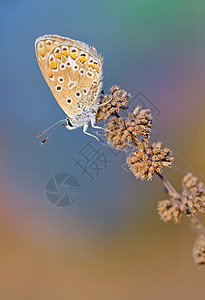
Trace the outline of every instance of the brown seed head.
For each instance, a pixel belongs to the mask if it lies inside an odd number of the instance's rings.
[[[123,118],[119,117],[121,118],[112,117],[109,122],[106,124],[107,128],[106,134],[108,139],[108,143],[113,146],[116,150],[121,150],[129,146],[132,140],[132,137],[128,130],[126,128],[125,122]]]
[[[133,134],[136,138],[139,136],[140,136],[146,139],[149,138],[150,133],[153,119],[150,113],[150,110],[148,109],[141,109],[140,105],[139,107],[138,105],[133,112],[132,114],[131,112],[126,120],[126,127],[129,132]]]
[[[127,105],[127,100],[132,96],[125,91],[120,89],[119,86],[115,85],[110,88],[108,96],[106,93],[103,97],[103,98],[100,103],[101,105],[98,110],[97,115],[97,122],[99,122],[102,120],[107,120],[109,117],[119,113],[120,108],[126,107]]]
[[[193,258],[195,263],[199,265],[204,265],[205,263],[205,239],[204,235],[199,235],[195,243],[193,250]]]
[[[127,163],[130,169],[136,177],[137,178],[141,178],[142,180],[146,179],[151,180],[153,177],[154,172],[161,174],[162,172],[163,167],[171,167],[173,160],[172,154],[170,150],[167,148],[161,149],[162,144],[161,142],[155,143],[154,142],[151,146],[147,140],[142,140],[144,141],[138,142],[137,149],[137,150],[127,157]]]
[[[121,150],[127,147],[132,145],[130,144],[134,142],[135,148],[138,143],[138,139],[148,139],[151,129],[152,121],[152,117],[149,113],[149,109],[141,109],[138,105],[132,114],[131,112],[127,118],[127,119],[120,117],[112,117],[106,125],[107,129],[106,134],[110,145],[111,145],[117,150]]]
[[[163,200],[158,202],[158,206],[157,209],[160,216],[160,219],[165,222],[172,220],[176,221],[175,222],[175,223],[179,223],[182,215],[182,212],[180,206],[180,202],[176,199],[175,201],[167,200]]]
[[[197,183],[197,177],[194,177],[193,174],[189,173],[183,178],[182,184],[183,190],[182,194],[182,198],[184,209],[184,213],[187,215],[196,215],[197,213],[198,212],[205,213],[205,190],[204,186],[202,182]]]

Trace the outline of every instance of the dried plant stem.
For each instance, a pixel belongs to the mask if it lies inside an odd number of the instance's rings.
[[[167,192],[171,198],[172,199],[178,199],[179,202],[182,196],[178,193],[176,191],[169,181],[168,180],[163,174],[160,174],[156,172],[156,173],[162,181],[165,187]],[[205,229],[203,225],[199,220],[196,215],[193,215],[189,216],[190,220],[194,227],[194,228],[198,234],[203,235],[205,238]]]
[[[199,220],[197,217],[198,216],[192,215],[194,216],[190,216],[190,220],[192,223],[198,234],[203,235],[205,238],[205,229],[203,225]]]
[[[168,194],[170,195],[174,195],[177,197],[175,198],[180,198],[181,196],[182,195],[178,194],[174,188],[164,175],[157,172],[155,172],[160,178],[162,181],[166,189]]]
[[[152,180],[155,173],[160,178],[165,188],[168,198],[158,202],[157,209],[161,220],[165,222],[173,220],[175,223],[179,223],[183,215],[189,218],[194,230],[198,234],[193,249],[193,256],[194,260],[197,265],[205,265],[205,228],[197,217],[198,212],[205,214],[205,187],[202,182],[198,182],[198,178],[191,173],[187,173],[182,180],[182,192],[178,193],[169,181],[163,174],[164,168],[172,167],[173,158],[171,150],[167,147],[163,148],[161,141],[150,143],[150,137],[153,118],[149,108],[142,109],[140,106],[136,106],[132,112],[128,113],[128,108],[127,106],[130,95],[126,91],[122,90],[117,86],[112,86],[108,95],[105,94],[101,102],[97,115],[97,121],[100,122],[102,120],[106,121],[105,126],[106,130],[105,134],[108,144],[118,151],[125,151],[128,153],[126,160],[128,167],[137,179],[146,180]],[[126,116],[122,116],[121,109],[127,112]]]

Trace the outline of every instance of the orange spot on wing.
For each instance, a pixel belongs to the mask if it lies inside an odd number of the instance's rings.
[[[93,67],[91,68],[95,69],[99,66],[96,64],[90,63],[89,62],[88,67]]]
[[[46,45],[46,50],[49,51],[51,50],[52,46]]]
[[[87,57],[85,56],[80,56],[79,59],[80,62],[83,63],[87,60]]]
[[[71,58],[75,60],[78,55],[77,52],[71,52],[70,54]]]
[[[59,51],[56,55],[55,53],[55,57],[60,59],[61,57],[61,52]]]
[[[96,64],[92,64],[92,68],[95,69],[99,66]]]
[[[52,70],[49,70],[48,74],[50,78],[51,77],[53,76]]]
[[[57,62],[56,61],[52,61],[50,62],[50,66],[52,69],[56,69],[57,67]]]
[[[69,51],[67,50],[63,50],[62,53],[66,58],[68,57],[69,53]]]
[[[53,42],[49,40],[50,41],[46,41],[46,50],[49,51],[52,49],[53,43]]]
[[[45,56],[46,48],[45,50],[45,45],[43,41],[40,41],[37,46],[37,51],[43,58]]]
[[[43,57],[45,56],[45,50],[39,50],[39,54]]]

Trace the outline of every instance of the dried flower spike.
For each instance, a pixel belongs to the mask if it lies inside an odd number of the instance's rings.
[[[132,136],[126,128],[125,122],[123,118],[121,116],[120,118],[112,117],[109,122],[106,124],[107,128],[106,134],[108,139],[108,143],[117,150],[121,150],[130,146],[130,144],[132,141]]]
[[[204,265],[205,263],[205,239],[204,235],[199,235],[195,243],[193,250],[193,258],[196,264],[200,265]]]
[[[142,180],[146,179],[151,180],[153,177],[154,172],[155,172],[161,175],[163,167],[171,167],[173,160],[172,154],[170,150],[170,149],[167,148],[161,149],[162,143],[160,142],[150,145],[148,141],[144,140],[145,141],[138,142],[137,150],[127,157],[127,163],[130,169],[136,177],[137,178],[141,178]]]
[[[183,179],[182,184],[183,190],[182,194],[182,198],[184,209],[184,214],[188,215],[196,215],[197,213],[198,212],[205,213],[205,190],[204,186],[202,182],[197,183],[197,177],[195,177],[190,173],[188,173]]]
[[[140,105],[139,107],[138,105],[133,112],[134,113],[130,113],[129,116],[126,120],[126,127],[129,132],[133,134],[136,138],[139,136],[144,137],[142,138],[148,139],[150,135],[151,128],[153,120],[152,116],[150,113],[150,109],[141,109]]]
[[[165,200],[159,201],[157,208],[161,220],[165,222],[172,220],[176,223],[180,222],[182,215],[188,216],[198,234],[193,250],[193,257],[196,264],[200,265],[205,264],[205,230],[203,226],[196,216],[197,212],[205,213],[205,189],[202,183],[197,183],[197,178],[190,173],[183,178],[182,185],[183,191],[181,195],[175,190],[166,178],[162,175],[163,167],[171,167],[173,161],[172,152],[167,148],[162,149],[162,143],[160,142],[149,144],[151,128],[153,120],[149,109],[142,109],[138,106],[128,116],[123,118],[119,113],[121,108],[127,108],[127,101],[130,96],[126,91],[120,90],[118,86],[113,86],[110,90],[108,95],[105,95],[101,101],[102,106],[99,107],[97,115],[97,121],[105,120],[109,119],[109,121],[106,125],[106,129],[105,133],[109,144],[117,150],[128,150],[130,153],[126,160],[130,170],[132,171],[136,178],[152,180],[154,173],[158,175],[162,181],[170,198]],[[110,120],[110,115],[113,116]]]
[[[179,223],[182,215],[182,212],[180,206],[180,202],[176,200],[175,201],[167,200],[163,200],[158,202],[158,205],[157,209],[160,216],[160,219],[165,222],[169,221],[173,219],[176,222],[174,223]]]
[[[106,124],[107,128],[106,134],[110,145],[111,145],[117,150],[121,150],[132,145],[131,144],[132,142],[136,146],[138,143],[138,139],[142,140],[143,139],[148,139],[150,134],[152,122],[152,116],[149,114],[150,110],[148,109],[141,109],[141,107],[137,106],[134,111],[134,112],[129,114],[129,116],[125,119],[121,117],[115,117],[111,118],[109,122]]]
[[[103,98],[100,103],[101,105],[98,110],[97,115],[97,122],[99,122],[102,120],[106,120],[111,116],[113,116],[119,113],[120,108],[124,108],[127,106],[127,102],[131,95],[129,94],[125,91],[120,89],[119,86],[115,85],[110,88],[108,96],[106,93],[103,97]]]

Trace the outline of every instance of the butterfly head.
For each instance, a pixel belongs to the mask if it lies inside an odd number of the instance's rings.
[[[67,117],[66,122],[65,128],[69,129],[67,130],[72,130],[76,128],[72,123],[70,119],[68,118]]]

